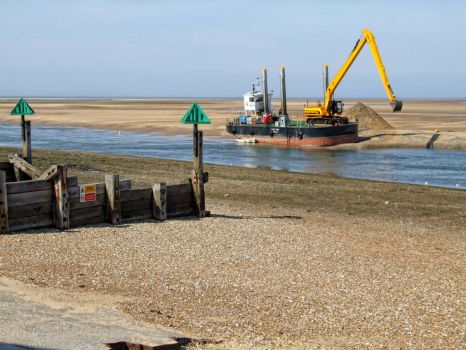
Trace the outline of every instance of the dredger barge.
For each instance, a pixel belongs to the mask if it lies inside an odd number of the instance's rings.
[[[292,147],[311,146],[318,146],[322,147],[335,145],[343,143],[352,143],[358,141],[358,124],[349,122],[346,118],[338,116],[331,118],[314,118],[310,121],[302,120],[291,120],[287,114],[285,84],[285,69],[282,65],[281,70],[281,109],[277,115],[272,113],[271,99],[272,94],[267,92],[267,70],[263,68],[262,91],[256,91],[253,84],[253,91],[244,94],[244,114],[237,117],[234,121],[227,124],[227,132],[236,136],[239,143],[260,143]]]
[[[262,85],[260,90],[255,90],[258,83],[253,85],[253,90],[244,95],[244,113],[231,122],[228,122],[226,128],[227,132],[236,136],[238,142],[247,143],[261,143],[287,146],[291,147],[310,146],[332,146],[337,144],[358,142],[358,122],[350,122],[346,117],[342,116],[343,108],[343,102],[334,100],[334,93],[339,84],[366,43],[370,46],[378,70],[394,112],[401,111],[402,102],[396,99],[389,82],[373,35],[369,30],[365,29],[350,55],[331,82],[329,84],[328,73],[328,66],[324,64],[324,103],[305,107],[302,120],[291,120],[287,112],[285,66],[280,66],[280,80],[281,108],[277,115],[272,112],[272,93],[268,91],[267,70],[263,67],[262,74]]]

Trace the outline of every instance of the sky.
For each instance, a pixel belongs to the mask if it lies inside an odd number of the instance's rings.
[[[262,67],[268,67],[269,87],[279,97],[279,66],[285,65],[287,72],[287,92],[289,97],[313,98],[322,96],[322,64],[329,64],[331,78],[347,58],[364,28],[368,28],[374,33],[393,90],[399,98],[466,98],[466,1],[445,0],[441,1],[383,1],[298,1],[237,1],[93,0],[68,1],[38,0],[0,0],[0,97],[14,96],[69,97],[179,97],[241,97],[260,74]],[[365,47],[335,93],[336,98],[382,98],[386,96],[369,49]]]

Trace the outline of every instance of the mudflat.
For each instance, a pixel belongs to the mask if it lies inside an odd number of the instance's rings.
[[[207,185],[207,208],[213,216],[199,220],[193,217],[163,222],[149,220],[118,226],[102,225],[78,228],[63,232],[52,229],[24,232],[0,237],[0,275],[33,285],[80,293],[103,293],[111,296],[118,308],[136,319],[174,328],[186,335],[206,340],[201,349],[283,349],[354,348],[427,348],[458,349],[464,346],[464,308],[466,300],[466,191],[269,170],[207,165],[210,176]],[[102,181],[105,172],[118,172],[121,178],[132,178],[135,188],[163,181],[171,183],[185,180],[192,166],[189,162],[110,155],[34,150],[34,165],[44,170],[53,163],[63,164],[83,182]],[[0,148],[0,158],[5,158],[13,149]]]

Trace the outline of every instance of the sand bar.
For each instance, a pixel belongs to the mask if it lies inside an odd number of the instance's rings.
[[[34,123],[67,126],[77,126],[121,130],[162,132],[169,135],[190,133],[191,129],[181,124],[180,119],[194,101],[198,101],[202,107],[212,120],[212,124],[203,126],[206,136],[233,137],[225,132],[225,123],[238,115],[242,109],[242,99],[215,99],[183,100],[179,99],[153,100],[84,100],[34,99],[27,99],[37,114],[29,118]],[[466,149],[466,104],[459,100],[405,100],[402,113],[391,113],[389,105],[386,100],[361,100],[383,116],[395,129],[390,131],[376,130],[360,130],[364,141],[356,145],[342,146],[352,148],[383,147],[424,147],[434,137],[436,141],[434,145],[438,148]],[[0,122],[18,122],[17,117],[10,117],[9,112],[16,103],[16,99],[0,99]],[[306,99],[290,99],[289,104],[290,118],[301,118]],[[344,109],[350,109],[358,100],[347,100]],[[279,110],[279,100],[273,100],[274,110]]]

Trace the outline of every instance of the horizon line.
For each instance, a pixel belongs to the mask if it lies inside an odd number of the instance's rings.
[[[140,96],[135,97],[129,96],[45,96],[29,95],[31,96],[23,95],[18,95],[16,96],[0,96],[0,100],[6,100],[22,98],[48,100],[126,100],[130,101],[145,100],[233,100],[242,99],[242,96],[225,96],[221,97],[197,96],[188,96],[176,97],[160,96],[156,97],[150,96]],[[401,100],[466,100],[466,97],[406,97]],[[339,100],[387,100],[387,97],[339,97]],[[323,97],[287,97],[287,100],[323,100]],[[279,96],[271,100],[280,101]]]

